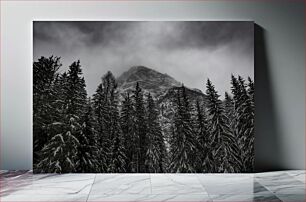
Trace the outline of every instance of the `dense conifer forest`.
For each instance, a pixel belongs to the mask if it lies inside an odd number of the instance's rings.
[[[250,78],[243,78],[238,75],[233,75],[228,80],[231,84],[230,92],[225,92],[225,99],[221,99],[212,81],[203,79],[203,89],[206,89],[205,93],[193,92],[205,97],[204,101],[199,97],[191,96],[190,89],[182,84],[171,89],[170,103],[171,107],[171,118],[165,122],[162,116],[163,110],[160,103],[153,92],[144,91],[141,82],[136,82],[131,91],[119,92],[118,81],[110,71],[101,77],[101,83],[97,84],[96,92],[92,96],[87,94],[85,80],[82,74],[82,67],[80,61],[73,62],[65,72],[59,71],[62,67],[59,57],[42,57],[33,63],[33,105],[34,173],[66,173],[70,172],[87,173],[185,173],[223,173],[252,172],[254,167],[254,81]],[[167,123],[167,130],[163,127]]]

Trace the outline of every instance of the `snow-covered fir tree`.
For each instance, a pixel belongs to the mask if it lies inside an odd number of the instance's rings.
[[[225,92],[225,104],[224,102],[225,110],[226,114],[231,123],[234,122],[235,116],[235,112],[233,100],[231,96],[228,92]]]
[[[146,164],[147,172],[151,172],[155,173],[160,172],[164,172],[165,168],[165,156],[166,151],[164,139],[158,118],[158,110],[156,106],[153,98],[149,92],[147,99],[147,111],[146,109],[147,115],[147,143],[148,141],[146,156]]]
[[[86,105],[87,93],[85,88],[86,86],[84,77],[82,77],[82,71],[79,59],[77,62],[73,62],[69,68],[68,72],[67,81],[67,85],[65,86],[64,87],[66,95],[67,110],[66,113],[71,116],[76,116],[77,120],[81,120],[82,115],[84,114],[84,110]]]
[[[116,90],[117,86],[117,84],[115,83],[110,95],[110,126],[109,124],[111,135],[111,152],[110,159],[109,172],[114,172],[112,173],[121,172],[125,172],[126,164],[125,147],[124,143],[121,129],[120,125],[120,121],[118,105],[118,95]]]
[[[78,129],[80,126],[73,117],[70,117],[69,121],[53,123],[52,132],[53,130],[54,136],[50,139],[49,143],[44,146],[42,150],[42,159],[37,165],[37,171],[45,173],[62,173],[77,172],[78,162],[79,162],[78,153],[79,142],[76,137],[79,133]]]
[[[209,126],[210,138],[212,142],[211,147],[212,152],[212,156],[214,160],[214,168],[211,172],[235,172],[239,171],[240,167],[239,152],[239,148],[234,134],[232,134],[229,126],[229,122],[225,114],[225,111],[223,105],[215,88],[208,78],[206,86],[207,88],[206,93],[208,97],[208,105],[207,103]]]
[[[65,103],[67,103],[66,108],[65,114],[69,120],[74,119],[76,123],[75,126],[75,133],[70,133],[77,138],[79,142],[77,150],[77,163],[76,168],[79,172],[83,172],[84,168],[84,164],[80,163],[88,156],[81,151],[86,143],[86,138],[83,134],[82,131],[83,117],[86,107],[87,93],[85,88],[86,86],[84,77],[82,77],[82,71],[79,59],[77,62],[73,62],[68,71],[67,84],[64,88],[65,89],[66,99]]]
[[[146,115],[143,97],[143,93],[141,87],[140,87],[138,82],[137,81],[135,89],[133,92],[133,100],[135,112],[134,118],[135,122],[134,121],[135,127],[135,133],[137,137],[137,166],[137,172],[147,172],[147,170],[145,164],[146,160],[147,144],[147,134]]]
[[[254,159],[254,145],[253,147],[254,141],[254,112],[252,106],[252,98],[248,95],[244,79],[238,75],[238,78],[232,75],[231,79],[233,99],[234,103],[235,113],[235,118],[236,122],[234,126],[235,131],[238,138],[239,144],[241,151],[242,165],[241,172],[251,172],[253,167],[251,166]]]
[[[238,123],[237,123],[239,127],[236,128],[240,131],[238,131],[241,141],[243,164],[244,165],[243,170],[245,172],[252,172],[254,167],[254,112],[254,108],[252,102],[253,104],[254,95],[252,95],[252,88],[254,88],[254,86],[252,86],[252,80],[250,84],[251,86],[250,91],[251,95],[249,95],[247,91],[247,87],[245,83],[245,80],[240,76],[237,77],[239,78],[235,81],[238,83],[239,93],[239,97],[240,99],[238,103],[237,110]]]
[[[212,168],[213,161],[211,153],[210,142],[207,119],[205,110],[203,106],[201,104],[199,100],[196,100],[196,109],[195,126],[197,142],[197,149],[195,165],[196,172],[200,172],[198,173],[205,172],[211,172]]]
[[[49,142],[52,137],[49,135],[51,131],[48,130],[50,129],[49,125],[58,119],[58,116],[56,108],[56,100],[58,99],[55,86],[56,80],[59,76],[57,72],[61,66],[60,59],[61,58],[52,56],[48,58],[43,57],[39,58],[38,61],[33,63],[33,137],[34,141],[33,145],[34,159],[34,170],[36,169],[36,165],[41,159],[41,151],[45,144]]]
[[[231,131],[235,136],[237,135],[236,132],[235,126],[236,122],[235,110],[233,98],[229,94],[228,92],[225,92],[225,98],[224,103],[225,113],[227,117],[229,122],[229,126]],[[237,136],[237,141],[238,141],[238,137]]]
[[[97,133],[94,127],[95,122],[94,117],[92,106],[92,102],[90,98],[87,101],[87,103],[85,113],[83,118],[83,122],[80,135],[79,140],[80,145],[78,151],[78,155],[80,160],[79,165],[78,172],[86,172],[84,173],[93,172],[98,172],[99,170],[99,162],[98,160],[99,150],[97,142]]]
[[[247,86],[248,84],[248,89],[247,91],[252,103],[252,107],[254,108],[255,106],[255,102],[254,104],[255,100],[255,89],[254,82],[249,76],[248,78],[248,82]]]
[[[250,118],[248,135],[249,141],[249,147],[248,154],[245,154],[249,156],[248,157],[246,162],[247,168],[247,172],[254,171],[254,166],[255,158],[254,160],[255,152],[254,147],[255,135],[255,131],[254,127],[255,123],[255,89],[254,82],[249,76],[248,78],[248,90],[247,90],[249,98],[248,99],[249,110],[245,110],[248,111],[246,112],[252,114],[248,117]]]
[[[121,111],[120,116],[121,128],[123,136],[124,145],[125,145],[126,166],[125,168],[126,172],[136,172],[137,170],[137,155],[138,139],[135,133],[134,116],[134,111],[133,102],[128,92],[124,95],[124,99],[122,103]]]
[[[171,140],[171,155],[172,153],[171,159],[170,168],[172,172],[176,172],[189,173],[196,172],[195,167],[196,147],[197,149],[196,142],[196,138],[195,133],[193,129],[193,122],[191,118],[191,108],[188,97],[187,98],[186,90],[184,86],[183,86],[177,90],[175,102],[174,127],[173,134]]]
[[[105,142],[106,138],[107,138],[104,134],[105,123],[104,112],[106,111],[104,94],[103,89],[102,83],[100,84],[99,84],[94,95],[93,96],[93,101],[95,121],[95,127],[94,127],[97,132],[97,141],[98,153],[97,157],[99,166],[98,172],[107,172],[108,167],[107,162],[107,156],[109,152],[109,148],[106,147]]]
[[[247,91],[248,95],[248,100],[246,104],[245,105],[245,113],[247,113],[247,117],[245,118],[249,119],[248,126],[247,125],[248,129],[247,131],[248,135],[248,144],[246,145],[248,148],[248,153],[246,153],[247,158],[246,159],[246,171],[248,172],[252,172],[254,171],[255,153],[255,147],[254,149],[255,141],[255,127],[254,129],[255,121],[255,90],[254,83],[249,76],[248,81],[248,87]]]
[[[123,139],[120,132],[114,138],[111,150],[112,158],[109,167],[108,172],[115,173],[121,173],[126,172],[125,167],[126,169],[126,157],[124,151]]]
[[[82,73],[80,61],[72,63],[65,78],[62,92],[63,105],[57,105],[63,109],[59,113],[61,119],[50,124],[51,132],[50,136],[52,137],[49,143],[42,149],[42,156],[43,160],[38,165],[42,172],[51,171],[48,169],[54,169],[54,165],[56,165],[56,170],[52,170],[52,172],[58,172],[62,173],[69,172],[78,171],[80,163],[80,158],[78,151],[80,146],[79,140],[81,133],[82,118],[86,103],[86,98],[87,94],[85,88],[85,81],[83,77],[81,77]]]
[[[93,95],[94,105],[94,110],[96,118],[96,130],[98,134],[99,156],[100,168],[101,172],[108,172],[111,163],[112,157],[111,149],[112,151],[112,142],[114,138],[114,133],[116,125],[113,121],[114,112],[113,108],[114,108],[112,100],[114,95],[114,91],[116,88],[116,82],[113,75],[109,70],[102,78],[102,82],[99,84],[95,94]]]

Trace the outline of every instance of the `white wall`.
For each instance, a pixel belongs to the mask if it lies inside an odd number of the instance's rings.
[[[256,169],[305,169],[305,91],[304,78],[305,74],[304,63],[305,50],[304,31],[304,4],[302,0],[289,1],[241,1],[231,0],[223,1],[218,1],[124,1],[80,1],[72,2],[48,1],[44,2],[34,1],[1,1],[1,146],[1,160],[0,169],[32,169],[32,20],[39,20],[252,20],[263,28],[264,44],[258,43],[259,60],[255,71],[256,93]]]

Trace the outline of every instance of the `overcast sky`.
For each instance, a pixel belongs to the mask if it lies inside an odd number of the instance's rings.
[[[211,21],[193,22],[184,21],[172,22],[168,21],[158,22],[130,22],[124,21],[113,22],[99,21],[95,22],[81,21],[66,22],[36,21],[34,25],[34,61],[43,56],[48,57],[52,55],[61,57],[62,71],[65,71],[72,62],[80,59],[89,95],[93,94],[103,75],[109,70],[117,77],[132,66],[141,65],[154,69],[162,73],[166,73],[191,88],[197,88],[205,92],[205,82],[209,77],[218,91],[223,96],[224,92],[230,90],[230,74],[254,77],[254,56],[253,22],[215,22]]]

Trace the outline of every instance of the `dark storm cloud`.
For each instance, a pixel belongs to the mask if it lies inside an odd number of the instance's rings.
[[[203,90],[204,82],[208,76],[215,83],[218,90],[223,94],[225,90],[229,90],[229,78],[231,73],[253,77],[253,24],[250,22],[218,22],[182,21],[144,22],[140,21],[134,22],[123,21],[113,22],[78,21],[70,22],[60,21],[56,22],[39,21],[34,23],[34,60],[42,56],[54,55],[61,56],[63,65],[67,67],[73,61],[79,59],[81,60],[89,94],[93,93],[101,77],[107,70],[111,70],[117,77],[131,66],[136,65],[144,65],[170,75],[179,81],[183,82],[191,87],[195,87]]]
[[[100,44],[106,45],[112,42],[112,41],[121,42],[124,40],[124,33],[128,28],[131,23],[111,22],[106,21],[102,23],[98,21],[68,21],[70,22],[62,21],[52,21],[48,22],[41,21],[34,22],[34,40],[43,40],[51,42],[59,42],[63,39],[60,34],[69,35],[69,33],[73,33],[78,34],[85,46],[89,46],[102,45]],[[82,36],[87,36],[83,38]]]
[[[83,34],[84,34],[88,37],[83,41],[88,45],[90,46],[94,45],[105,44],[110,42],[114,40],[114,39],[118,40],[122,39],[122,31],[126,28],[126,24],[118,22],[117,23],[109,22],[100,23],[102,22],[71,22],[69,23],[72,27],[73,26]]]
[[[166,49],[170,47],[175,48],[200,48],[204,47],[209,48],[216,48],[220,45],[224,45],[224,44],[239,40],[240,41],[244,41],[244,43],[248,43],[246,45],[252,46],[252,33],[253,31],[248,23],[242,22],[196,22],[176,22],[179,34],[175,36],[170,36],[167,38],[171,40],[165,40],[163,44]]]
[[[34,42],[39,40],[44,41],[53,42],[51,41],[56,40],[59,38],[57,38],[53,35],[52,34],[50,30],[49,32],[49,29],[51,25],[51,23],[41,22],[34,22],[33,25],[33,38]]]
[[[192,22],[186,22],[171,22],[172,25],[177,28],[176,33],[165,32],[161,34],[163,38],[162,40],[158,41],[160,48],[185,48],[198,47],[200,48],[204,46],[213,47],[236,40],[242,40],[250,44],[251,46],[253,29],[250,29],[250,24],[245,22],[200,22],[196,21]],[[78,31],[79,33],[87,36],[84,42],[88,45],[95,45],[104,44],[116,40],[122,41],[126,32],[128,32],[130,28],[141,24],[144,22],[104,22],[94,21],[90,22],[86,21],[78,21],[70,22],[60,21],[56,22],[34,22],[34,38],[40,40],[61,40],[58,36],[53,33],[52,28],[64,28]],[[148,24],[156,25],[156,22],[145,22]]]
[[[39,22],[34,22],[34,40],[42,40],[52,42],[59,42],[62,40],[58,31],[58,30],[62,30],[64,32],[78,32],[78,34],[82,34],[87,35],[83,42],[88,45],[92,45],[105,42],[109,36],[107,35],[114,30],[108,30],[112,23],[110,22],[101,23],[97,22],[65,22],[61,21],[55,22],[56,21],[48,22],[43,22],[37,21]]]

